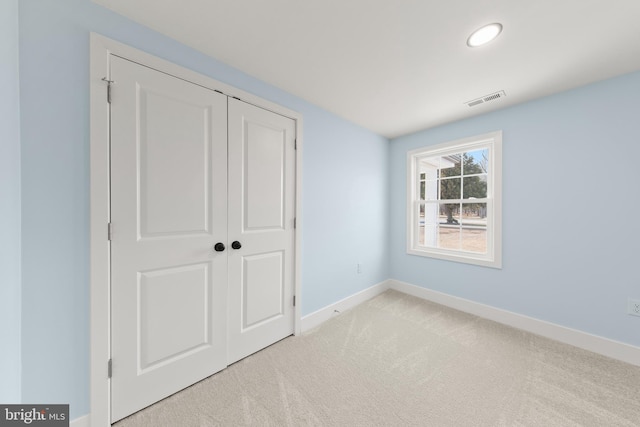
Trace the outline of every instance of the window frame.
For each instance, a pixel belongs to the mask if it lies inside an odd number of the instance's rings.
[[[460,139],[435,145],[422,147],[407,152],[407,181],[406,214],[407,254],[502,269],[502,131],[495,131],[489,133]],[[451,155],[487,148],[489,152],[489,168],[487,172],[487,197],[482,199],[475,199],[480,203],[486,203],[487,213],[487,253],[476,253],[459,249],[446,249],[423,246],[419,245],[419,206],[435,203],[419,199],[421,178],[419,174],[417,163],[419,158]],[[462,203],[466,200],[474,199],[452,199],[453,203]],[[438,198],[437,203],[442,203],[446,200]]]

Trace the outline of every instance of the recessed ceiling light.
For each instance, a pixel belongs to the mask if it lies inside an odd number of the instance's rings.
[[[491,41],[497,37],[501,33],[503,26],[499,23],[493,23],[482,27],[471,34],[467,40],[467,45],[470,47],[477,47],[485,44]]]

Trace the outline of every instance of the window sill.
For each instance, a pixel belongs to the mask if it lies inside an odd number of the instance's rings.
[[[472,253],[464,253],[457,251],[450,251],[428,248],[415,249],[413,248],[407,248],[407,254],[412,255],[419,256],[450,261],[499,269],[503,267],[500,259],[492,259],[483,255],[476,255]]]

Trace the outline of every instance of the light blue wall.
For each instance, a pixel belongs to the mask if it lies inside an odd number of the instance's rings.
[[[23,310],[23,401],[70,403],[72,419],[89,411],[89,39],[89,32],[97,32],[300,112],[304,115],[303,191],[302,308],[304,315],[388,278],[387,222],[388,141],[280,90],[266,84],[92,3],[88,0],[20,0],[20,67],[22,132]],[[357,260],[365,266],[362,275],[355,275]]]
[[[18,0],[5,0],[0,3],[0,335],[2,342],[0,346],[0,403],[19,403],[21,390],[20,367],[20,320],[21,315],[20,278],[20,210],[20,143],[18,25]]]
[[[626,314],[627,297],[640,298],[640,276],[638,272],[638,240],[640,236],[640,202],[638,186],[640,178],[640,73],[634,73],[499,111],[391,140],[390,155],[391,252],[390,273],[392,278],[630,344],[640,346],[640,319]],[[405,220],[406,154],[408,150],[501,129],[503,134],[503,269],[499,270],[413,256],[406,254]]]
[[[381,137],[361,138],[361,130],[353,126],[335,126],[335,118],[327,113],[316,114],[312,124],[305,118],[305,137],[304,188],[303,315],[308,314],[388,278],[388,167],[388,141]],[[308,140],[311,131],[317,143],[310,144]],[[357,273],[357,263],[361,263],[361,274]]]

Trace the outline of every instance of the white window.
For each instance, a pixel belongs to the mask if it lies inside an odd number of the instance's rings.
[[[412,254],[492,267],[501,268],[501,162],[502,132],[494,132],[487,134],[414,150],[407,154],[407,253]]]

